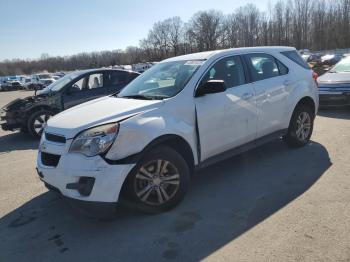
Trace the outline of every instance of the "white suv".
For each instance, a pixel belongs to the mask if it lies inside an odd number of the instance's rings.
[[[312,133],[314,120],[318,107],[317,87],[312,72],[294,48],[286,47],[257,47],[255,48],[241,48],[191,54],[165,60],[151,68],[132,82],[118,94],[94,100],[72,108],[57,115],[49,120],[41,139],[37,162],[37,169],[40,177],[48,188],[58,191],[64,196],[84,203],[107,204],[114,206],[122,196],[132,201],[139,209],[151,212],[163,211],[175,206],[184,196],[189,186],[190,179],[195,170],[232,156],[271,140],[282,137],[287,144],[293,147],[301,147],[308,143]]]

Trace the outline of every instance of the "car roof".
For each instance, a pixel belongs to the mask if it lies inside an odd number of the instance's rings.
[[[105,71],[112,71],[125,72],[139,74],[138,72],[127,70],[118,69],[104,68],[97,68],[95,69],[87,69],[74,71],[70,72],[73,73],[75,72],[81,74],[85,73],[89,73]]]
[[[293,47],[281,46],[262,46],[260,47],[247,47],[235,48],[219,50],[202,52],[189,54],[175,57],[164,60],[162,62],[180,61],[187,60],[206,60],[213,56],[217,54],[224,53],[233,52],[233,51],[238,53],[253,52],[260,52],[277,51],[281,52],[286,51],[292,51],[297,50]]]

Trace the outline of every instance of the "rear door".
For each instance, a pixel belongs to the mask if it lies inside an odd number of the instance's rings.
[[[246,143],[255,139],[257,131],[257,111],[255,99],[255,92],[252,84],[247,83],[243,65],[240,55],[223,58],[210,67],[202,79],[200,85],[209,80],[224,80],[227,88],[225,92],[213,94],[209,94],[195,98],[195,103],[197,115],[198,129],[200,139],[201,157],[202,161],[216,155]]]
[[[286,117],[284,114],[288,96],[289,94],[288,90],[289,81],[288,68],[284,65],[281,62],[271,55],[263,53],[255,53],[251,54],[248,54],[244,56],[249,70],[252,83],[256,92],[256,103],[258,111],[258,138],[280,130],[283,128],[284,118]]]
[[[93,72],[95,73],[88,74],[83,76],[75,82],[68,88],[67,88],[63,94],[63,101],[64,109],[66,109],[85,102],[105,95],[106,91],[105,90],[104,80],[104,76],[103,72]]]

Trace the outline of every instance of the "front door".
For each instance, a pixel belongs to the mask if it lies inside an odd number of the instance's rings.
[[[220,60],[213,65],[207,72],[201,80],[201,84],[209,80],[224,80],[227,88],[225,92],[213,94],[209,94],[195,98],[195,103],[196,109],[201,152],[201,161],[234,148],[255,139],[257,132],[257,111],[255,99],[255,91],[252,84],[247,83],[242,62],[240,56],[232,56]]]
[[[97,73],[93,73],[85,75],[78,80],[69,87],[63,94],[63,101],[64,109],[66,109],[85,102],[105,95],[104,74],[101,72]]]

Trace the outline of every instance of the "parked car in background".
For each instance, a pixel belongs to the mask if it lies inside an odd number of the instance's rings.
[[[47,86],[53,83],[55,80],[50,74],[46,73],[41,73],[43,74],[35,74],[30,77],[31,78],[31,82],[28,87],[29,89],[36,90],[41,90]]]
[[[36,137],[40,136],[47,120],[52,116],[64,110],[90,100],[118,92],[131,81],[139,75],[138,73],[118,70],[103,70],[97,69],[93,70],[76,71],[58,80],[42,90],[37,92],[36,96],[32,96],[22,99],[17,99],[6,105],[2,109],[0,113],[0,123],[3,130],[12,130],[20,129],[25,132],[28,131],[32,136]]]
[[[311,69],[293,47],[260,47],[258,48],[241,48],[192,54],[171,58],[161,62],[146,71],[123,89],[119,94],[92,101],[58,114],[47,122],[39,147],[37,162],[38,175],[48,188],[61,193],[66,197],[86,204],[90,203],[113,208],[122,194],[130,199],[135,207],[147,212],[160,212],[172,208],[182,200],[189,186],[190,178],[195,169],[204,167],[280,137],[291,147],[302,147],[308,143],[312,134],[314,120],[318,107],[317,87]]]
[[[16,80],[7,80],[1,84],[1,90],[4,91],[13,91],[18,90],[23,88],[22,83],[20,81]]]
[[[320,106],[350,106],[350,57],[345,57],[331,69],[325,74],[318,78],[319,89]]]
[[[339,62],[344,56],[341,54],[328,54],[321,57],[321,64],[323,65],[332,66]]]
[[[319,53],[313,53],[315,54],[311,54],[307,59],[307,62],[310,63],[321,63],[321,59],[322,55]]]

